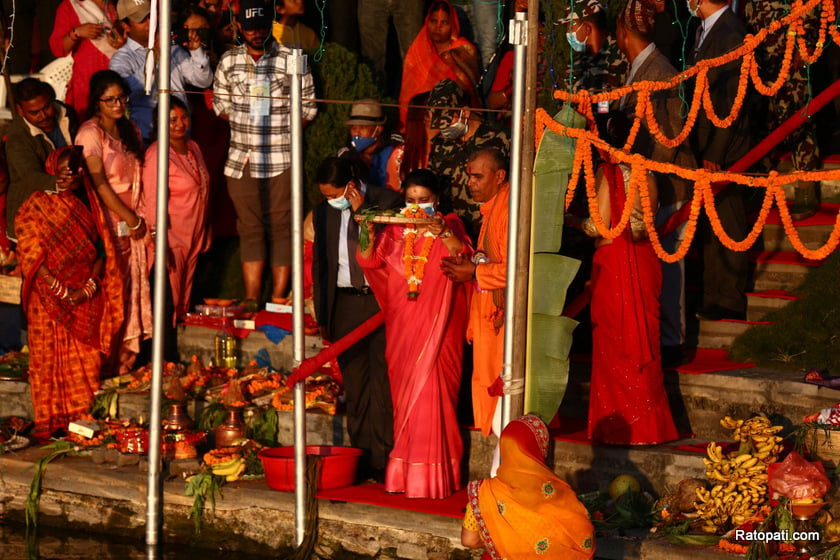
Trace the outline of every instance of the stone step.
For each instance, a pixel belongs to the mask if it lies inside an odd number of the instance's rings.
[[[762,236],[765,250],[774,251],[794,251],[794,248],[782,225],[778,224],[765,224]],[[817,249],[824,245],[828,239],[833,229],[833,225],[818,225],[816,226],[803,226],[797,228],[798,235],[805,246],[810,249]]]
[[[747,294],[747,320],[755,322],[762,321],[768,313],[781,309],[788,305],[792,300],[787,298],[768,296],[753,292]]]
[[[699,320],[698,346],[702,348],[709,348],[726,349],[730,348],[733,340],[747,330],[751,324],[740,321],[717,321]]]
[[[803,283],[804,279],[811,267],[809,265],[784,263],[764,261],[755,262],[755,267],[753,277],[754,286],[753,291],[782,290],[792,291]]]

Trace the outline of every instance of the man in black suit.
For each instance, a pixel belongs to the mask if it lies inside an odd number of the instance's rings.
[[[317,170],[316,182],[326,199],[313,209],[313,223],[315,234],[313,249],[313,293],[316,315],[326,341],[337,341],[379,311],[379,306],[356,260],[359,230],[352,214],[364,207],[395,208],[403,206],[403,198],[399,193],[363,183],[351,159],[327,158]],[[366,460],[361,473],[384,482],[384,471],[393,442],[393,411],[385,355],[385,334],[382,326],[337,357],[344,381],[347,415],[347,428],[352,444],[364,450]]]
[[[727,250],[710,229],[706,228],[704,239],[704,266],[703,309],[697,313],[698,318],[707,320],[744,319],[746,306],[745,294],[748,270],[746,253]],[[748,115],[749,102],[745,102],[737,118],[728,128],[717,128],[701,108],[692,133],[692,145],[698,161],[707,171],[725,170],[745,155],[752,145]],[[729,9],[726,0],[689,0],[689,10],[702,20],[692,55],[692,64],[724,55],[740,46],[746,36],[742,21]],[[741,63],[739,59],[708,71],[708,87],[717,116],[728,116],[737,94]],[[714,198],[722,225],[729,236],[737,240],[745,238],[747,229],[744,204],[741,191],[736,185],[729,185]]]

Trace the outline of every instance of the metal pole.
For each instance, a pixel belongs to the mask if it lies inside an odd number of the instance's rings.
[[[293,367],[298,367],[305,357],[303,274],[303,143],[302,100],[302,77],[306,72],[307,60],[301,49],[293,49],[292,54],[287,57],[286,71],[290,77],[291,163],[292,208],[292,288],[293,322]],[[306,426],[305,403],[305,381],[299,381],[294,388],[294,433],[295,499],[295,546],[300,546],[305,536],[306,504]]]
[[[514,65],[512,111],[509,210],[505,299],[505,318],[503,376],[506,391],[502,400],[501,420],[502,428],[511,420],[512,404],[512,396],[509,391],[517,392],[522,390],[522,381],[513,384],[513,362],[516,330],[514,326],[515,315],[516,277],[518,248],[517,243],[519,228],[521,166],[523,107],[524,109],[525,61],[528,40],[527,25],[527,14],[519,11],[510,23],[510,43],[514,45]]]
[[[146,544],[158,545],[161,525],[160,514],[161,418],[164,332],[166,321],[172,319],[165,314],[167,272],[166,257],[167,253],[169,154],[170,59],[170,37],[171,21],[170,0],[160,0],[159,43],[160,47],[157,82],[159,94],[158,105],[157,201],[156,214],[155,264],[154,287],[152,369],[150,404],[146,530]]]

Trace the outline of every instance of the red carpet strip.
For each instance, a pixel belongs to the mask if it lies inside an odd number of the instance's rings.
[[[326,500],[366,504],[449,517],[461,519],[463,516],[467,501],[466,489],[462,489],[445,499],[408,498],[401,494],[390,494],[385,492],[383,484],[373,483],[366,483],[360,485],[328,490],[318,491],[317,498]]]
[[[734,362],[729,360],[729,352],[724,349],[710,349],[698,348],[688,363],[679,366],[675,369],[681,373],[698,374],[738,369],[744,369],[754,367],[756,363],[744,362]]]

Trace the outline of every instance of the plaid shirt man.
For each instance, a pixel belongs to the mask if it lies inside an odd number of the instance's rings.
[[[249,163],[251,178],[267,178],[277,176],[289,168],[291,159],[289,81],[286,70],[286,57],[292,53],[290,49],[270,39],[265,52],[256,62],[246,51],[245,44],[225,52],[220,61],[215,74],[213,104],[215,112],[220,115],[228,114],[231,130],[231,142],[224,175],[233,178],[241,178],[245,164]],[[263,80],[270,84],[269,114],[264,116],[251,116],[252,101],[251,92],[252,84]],[[315,94],[312,74],[308,72],[302,76],[302,96],[304,100],[313,99]],[[313,101],[304,101],[302,118],[307,121],[313,119],[318,111]]]

